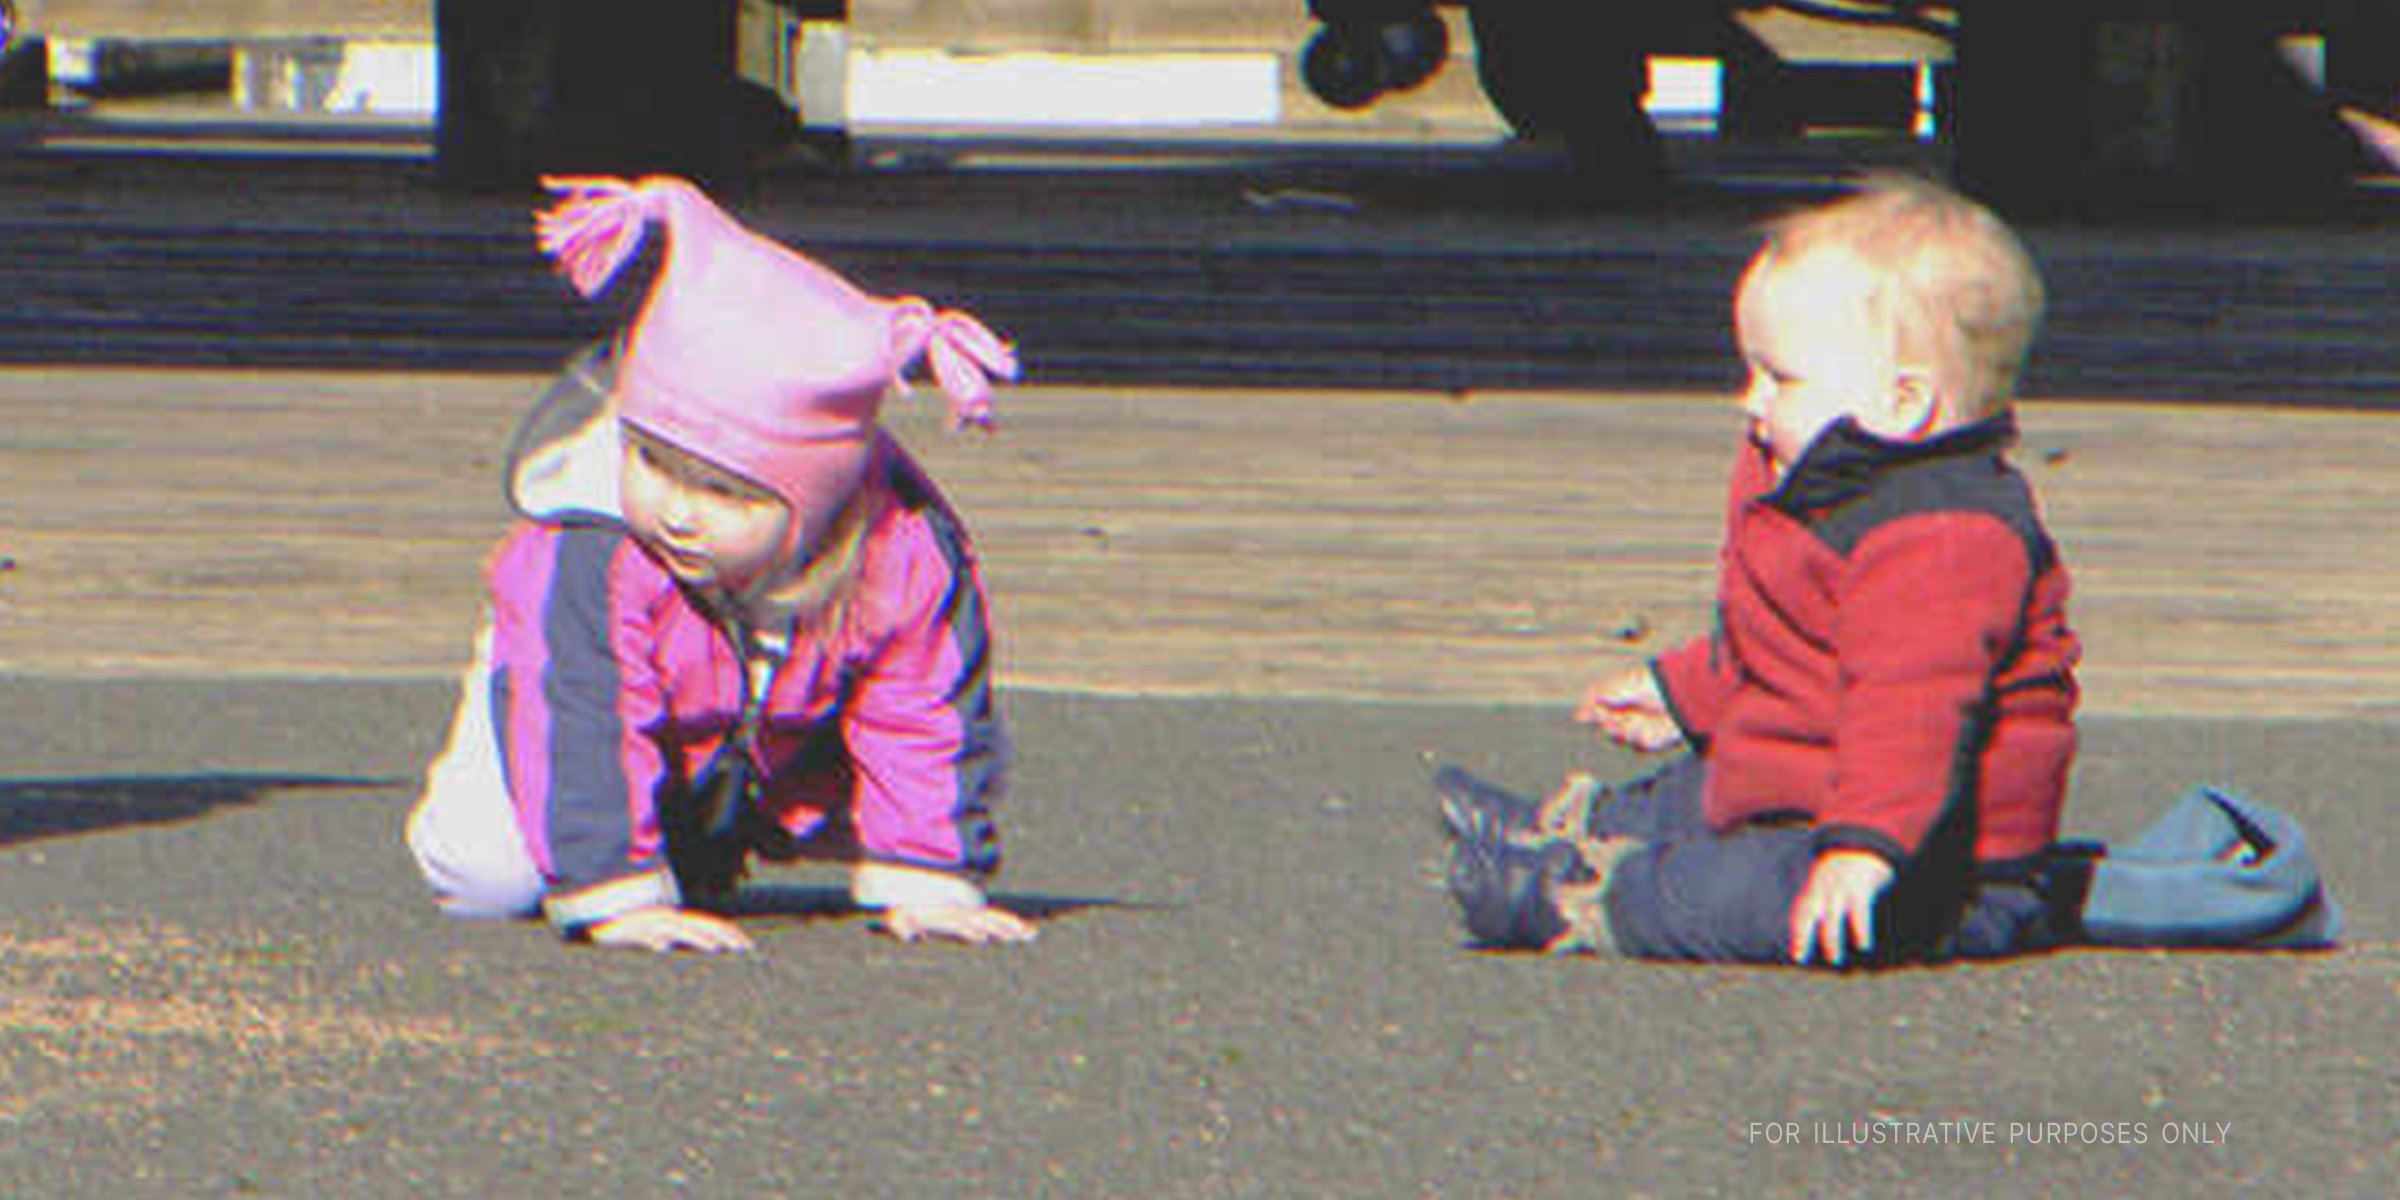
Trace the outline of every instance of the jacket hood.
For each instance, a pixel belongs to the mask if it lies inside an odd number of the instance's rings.
[[[617,367],[608,341],[585,348],[573,357],[521,423],[508,449],[503,486],[510,506],[524,517],[549,523],[618,523],[623,520],[619,486],[622,464],[622,437],[611,398]]]

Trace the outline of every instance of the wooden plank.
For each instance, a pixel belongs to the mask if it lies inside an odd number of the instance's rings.
[[[1454,54],[1447,66],[1419,89],[1385,96],[1366,109],[1346,112],[1324,105],[1299,80],[1299,54],[1316,27],[1303,0],[860,0],[852,5],[851,28],[854,46],[871,53],[938,51],[970,55],[1037,53],[1096,55],[1229,54],[1272,55],[1278,59],[1280,102],[1287,128],[1334,134],[1440,133],[1452,137],[1500,137],[1506,129],[1486,101],[1476,80],[1471,39],[1462,9],[1445,9]]]
[[[1296,45],[1310,25],[1304,0],[852,0],[851,25],[861,44],[879,47],[906,47],[983,52],[1043,50],[1065,53],[1147,52],[1281,49]]]
[[[17,0],[21,18],[29,31],[65,38],[122,38],[222,40],[271,40],[322,37],[432,41],[434,0],[196,0],[170,3],[159,0]]]
[[[851,25],[862,44],[883,47],[947,48],[968,52],[1035,50],[1082,53],[1198,51],[1292,51],[1314,26],[1304,0],[853,0]],[[1780,53],[1804,61],[1884,62],[1948,61],[1947,40],[1911,29],[1837,22],[1769,7],[1740,11],[1735,16]],[[1455,49],[1471,55],[1472,47],[1461,8],[1449,6],[1443,13],[1453,23]]]
[[[1461,401],[1414,395],[1035,388],[1002,396],[1003,432],[991,439],[947,435],[929,397],[898,401],[891,421],[955,498],[978,534],[1001,627],[1002,673],[1010,685],[1108,691],[1565,703],[1587,679],[1705,628],[1723,470],[1737,426],[1730,400],[1712,397],[1475,394]],[[0,671],[34,675],[407,677],[446,674],[462,663],[481,604],[480,562],[507,519],[496,486],[501,445],[542,381],[532,376],[119,370],[0,371],[0,475],[12,483],[0,544]],[[2030,404],[2023,455],[2074,573],[2089,712],[2112,714],[2400,718],[2400,560],[2388,543],[2400,520],[2400,445],[2391,416],[2186,407]]]
[[[1949,38],[1909,28],[1845,23],[1771,7],[1737,11],[1733,16],[1784,60],[1797,63],[1841,63],[1886,65],[1951,62],[1955,50]]]

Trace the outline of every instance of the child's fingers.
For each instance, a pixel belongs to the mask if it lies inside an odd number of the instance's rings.
[[[665,916],[659,924],[658,937],[659,943],[652,948],[661,950],[688,949],[705,953],[733,953],[750,948],[749,938],[730,922],[709,914],[678,910]]]
[[[1812,957],[1828,966],[1841,967],[1854,951],[1862,957],[1872,952],[1875,900],[1891,877],[1891,867],[1880,858],[1863,852],[1839,851],[1820,858],[1794,904],[1790,920],[1792,961],[1805,965]]]
[[[688,922],[683,928],[681,934],[689,948],[708,953],[740,953],[753,949],[753,942],[739,927],[727,920],[707,914],[687,913]]]
[[[1790,956],[1793,963],[1805,966],[1816,956],[1821,939],[1819,915],[1814,898],[1805,891],[1793,911],[1790,927]]]
[[[1845,923],[1839,910],[1821,911],[1814,917],[1812,934],[1817,960],[1828,966],[1839,968],[1845,963],[1848,946],[1845,937]]]
[[[1632,741],[1635,748],[1647,752],[1656,752],[1672,747],[1681,739],[1681,733],[1670,720],[1654,717],[1647,717],[1636,724]]]
[[[1586,689],[1576,711],[1577,719],[1594,723],[1612,714],[1623,714],[1639,711],[1643,705],[1641,697],[1631,692],[1622,680],[1612,678],[1595,683]]]
[[[1681,730],[1659,704],[1643,696],[1612,694],[1596,688],[1574,712],[1574,721],[1593,727],[1603,735],[1638,751],[1655,752],[1670,748],[1682,740]]]
[[[1037,939],[1038,931],[1031,922],[1015,914],[996,908],[985,908],[983,912],[983,925],[989,940],[1011,943],[1028,942]]]
[[[947,927],[938,931],[970,944],[1015,943],[1032,940],[1036,933],[1030,923],[1012,913],[989,907],[974,909],[956,910],[955,916],[943,923]]]
[[[1682,740],[1682,732],[1671,719],[1660,714],[1642,712],[1609,712],[1592,722],[1604,735],[1634,750],[1653,753],[1673,747]]]
[[[914,942],[924,935],[926,931],[923,916],[915,909],[892,909],[885,912],[876,923],[877,927],[896,940],[905,943]]]
[[[1017,943],[1034,940],[1037,935],[1035,927],[1023,918],[1000,908],[945,906],[926,908],[894,908],[885,913],[880,923],[883,930],[901,942],[912,942],[931,935],[972,944]]]
[[[1795,964],[1806,965],[1813,960],[1835,968],[1843,964],[1845,946],[1843,941],[1844,919],[1838,899],[1824,881],[1812,874],[1810,882],[1795,901],[1790,921],[1790,957]]]
[[[684,949],[709,954],[747,952],[754,944],[733,922],[708,914],[665,908],[637,911],[607,923],[593,931],[592,940],[602,946],[641,949],[660,954]]]

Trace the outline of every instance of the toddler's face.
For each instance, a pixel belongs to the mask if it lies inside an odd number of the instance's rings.
[[[635,536],[683,583],[739,593],[769,574],[783,551],[790,514],[788,505],[777,495],[743,477],[683,451],[632,426],[625,425],[621,497],[624,515]]]
[[[1751,439],[1767,451],[1780,478],[1826,427],[1849,415],[1872,433],[1905,436],[1893,409],[1904,375],[1890,324],[1877,318],[1869,302],[1875,280],[1866,267],[1844,251],[1826,249],[1786,261],[1765,253],[1752,263],[1735,297],[1735,326],[1741,350],[1750,373],[1742,401]]]

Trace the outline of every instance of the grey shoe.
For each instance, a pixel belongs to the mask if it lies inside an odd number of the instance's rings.
[[[1479,946],[1499,949],[1548,950],[1573,928],[1558,902],[1558,889],[1599,879],[1573,843],[1553,839],[1540,845],[1526,845],[1501,837],[1463,837],[1453,843],[1445,878],[1468,932]]]
[[[1541,804],[1487,782],[1454,764],[1446,764],[1438,769],[1432,782],[1440,800],[1445,829],[1451,837],[1464,840],[1483,840],[1531,841],[1539,832]]]
[[[1549,799],[1536,801],[1487,782],[1454,765],[1445,765],[1435,774],[1434,785],[1441,800],[1446,830],[1455,838],[1491,837],[1533,847],[1552,840],[1584,841],[1590,839],[1593,803],[1607,790],[1590,775],[1572,774]]]

